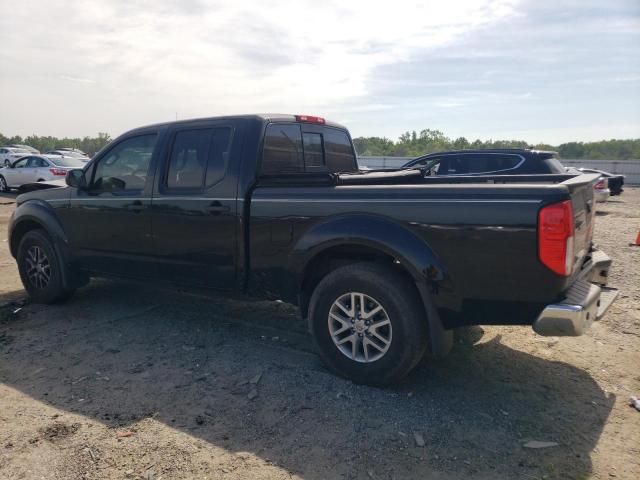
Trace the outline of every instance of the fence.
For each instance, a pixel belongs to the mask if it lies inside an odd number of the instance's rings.
[[[630,185],[640,185],[640,160],[591,160],[569,159],[561,159],[562,163],[566,166],[581,167],[602,170],[612,173],[625,175],[625,184]],[[359,165],[375,169],[391,169],[400,167],[413,157],[397,157],[359,156],[358,161]]]

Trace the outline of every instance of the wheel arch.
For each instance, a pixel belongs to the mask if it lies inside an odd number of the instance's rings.
[[[291,298],[296,298],[303,316],[307,317],[310,298],[316,286],[328,273],[345,264],[366,261],[387,264],[410,279],[421,299],[429,323],[431,350],[435,355],[442,355],[449,351],[452,341],[451,332],[445,331],[430,293],[449,277],[446,268],[426,242],[405,227],[388,218],[367,214],[350,214],[329,219],[312,227],[298,241],[290,254],[287,267],[290,273],[291,284],[286,287]]]
[[[10,222],[9,243],[11,255],[15,258],[21,240],[26,233],[35,229],[44,229],[51,238],[55,244],[66,249],[68,245],[68,239],[61,224],[50,207],[46,202],[36,201],[30,201],[22,204],[17,207]]]

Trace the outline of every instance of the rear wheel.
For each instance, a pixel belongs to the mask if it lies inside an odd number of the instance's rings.
[[[17,257],[18,267],[22,282],[31,299],[36,303],[52,303],[64,300],[71,296],[74,290],[64,288],[63,273],[64,264],[57,254],[53,244],[46,232],[42,230],[33,230],[26,233],[20,243]]]
[[[338,268],[321,280],[311,298],[309,314],[310,327],[323,361],[332,371],[357,383],[381,386],[398,381],[408,373],[422,357],[427,345],[427,319],[415,285],[403,275],[392,268],[370,263],[359,263]]]
[[[5,179],[1,174],[0,177],[0,192],[9,192],[10,190],[10,189]]]

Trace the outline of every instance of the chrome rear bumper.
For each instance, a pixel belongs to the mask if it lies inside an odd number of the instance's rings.
[[[561,303],[549,305],[543,310],[533,325],[534,331],[540,335],[547,336],[580,336],[588,329],[592,322],[602,318],[619,293],[617,289],[606,287],[608,273],[611,263],[610,258],[603,252],[597,250],[592,253],[590,264],[586,264],[580,277],[568,291],[566,297]]]

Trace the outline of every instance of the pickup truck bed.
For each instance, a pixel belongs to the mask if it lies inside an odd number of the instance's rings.
[[[49,302],[68,297],[73,290],[95,276],[122,276],[232,291],[262,298],[280,299],[299,306],[318,345],[319,354],[332,370],[357,382],[379,385],[395,381],[411,370],[427,348],[435,355],[445,354],[452,344],[452,328],[472,324],[528,324],[542,335],[578,335],[604,312],[616,294],[606,288],[610,259],[591,244],[595,211],[592,186],[599,175],[537,175],[426,177],[418,170],[359,173],[349,134],[342,126],[309,116],[259,115],[194,120],[149,126],[126,133],[96,155],[84,169],[69,172],[65,187],[47,189],[44,184],[18,198],[18,206],[10,224],[9,238],[25,287],[35,301]]]

